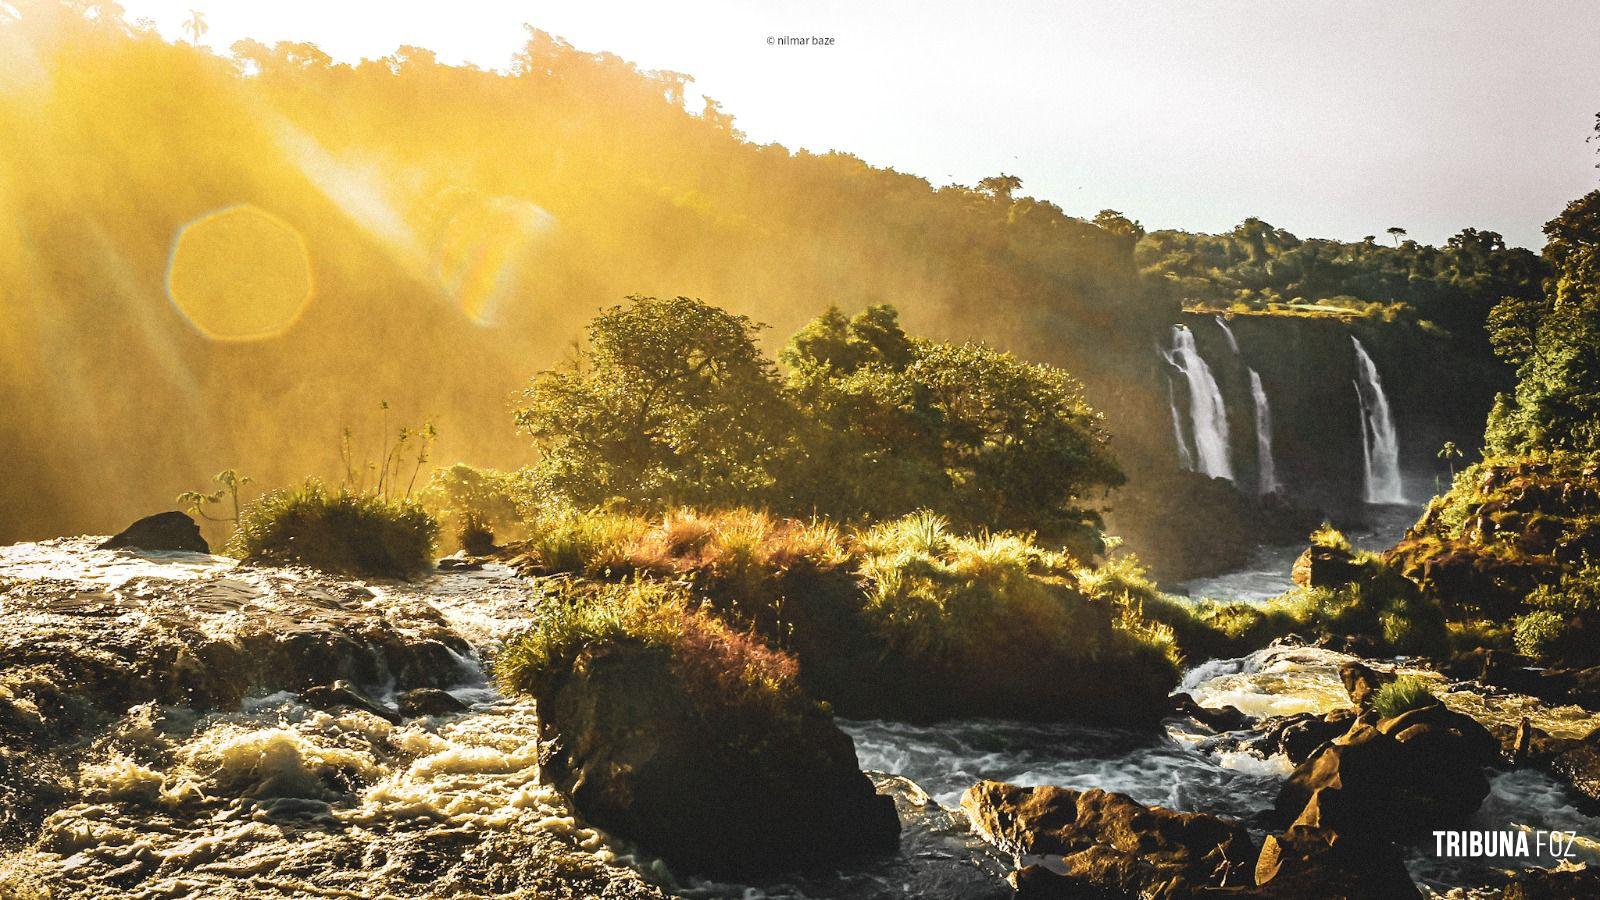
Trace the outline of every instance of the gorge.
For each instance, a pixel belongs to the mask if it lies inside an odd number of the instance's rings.
[[[529,27],[499,66],[409,44],[372,59],[341,59],[312,43],[243,41],[208,44],[199,10],[175,34],[110,3],[12,0],[0,12],[0,243],[0,898],[441,900],[455,898],[837,900],[1509,898],[1600,896],[1600,384],[1600,190],[1569,203],[1536,253],[1481,227],[1408,232],[1353,202],[1364,183],[1324,191],[1355,209],[1343,237],[1303,237],[1253,216],[1215,230],[1161,228],[1005,171],[948,185],[856,156],[754,138],[685,72],[648,68]],[[1537,853],[1434,853],[1431,834],[1569,832],[1577,869]],[[948,118],[1005,160],[1019,131],[967,123]],[[1240,203],[1299,217],[1307,201],[1239,192]],[[840,60],[864,45],[843,39],[806,58]]]

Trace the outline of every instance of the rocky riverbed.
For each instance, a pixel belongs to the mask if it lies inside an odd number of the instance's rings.
[[[736,884],[678,874],[625,841],[587,826],[540,771],[546,748],[532,701],[502,695],[487,679],[483,661],[524,619],[535,591],[508,567],[442,572],[412,583],[354,581],[295,568],[249,567],[202,553],[100,549],[95,539],[68,539],[0,548],[0,786],[5,794],[0,892],[22,897],[319,896],[594,896],[1005,897],[1018,848],[974,831],[967,812],[993,808],[993,800],[961,800],[978,781],[1124,793],[1131,802],[1235,822],[1255,847],[1285,828],[1279,795],[1306,755],[1281,739],[1285,717],[1323,718],[1352,706],[1340,671],[1354,659],[1325,650],[1287,645],[1192,667],[1180,688],[1206,710],[1234,707],[1244,716],[1175,715],[1155,732],[982,720],[916,725],[874,720],[842,722],[878,791],[893,798],[903,829],[898,851],[842,869]],[[1483,800],[1462,827],[1573,831],[1577,860],[1600,862],[1600,795],[1584,738],[1600,721],[1594,714],[1384,661],[1368,662],[1433,678],[1447,709],[1481,721],[1514,751],[1524,717],[1524,765],[1489,768]],[[1550,860],[1435,858],[1424,846],[1399,859],[1408,878],[1427,893],[1496,896],[1509,879],[1503,871]],[[1096,799],[1108,811],[1134,808]]]

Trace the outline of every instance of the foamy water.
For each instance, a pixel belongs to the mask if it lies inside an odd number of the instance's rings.
[[[530,700],[503,696],[485,675],[482,660],[523,623],[538,592],[507,567],[490,565],[479,571],[443,573],[415,583],[346,582],[335,591],[345,605],[417,611],[395,626],[425,628],[440,618],[474,648],[458,657],[451,693],[471,706],[467,712],[393,724],[366,712],[326,712],[308,708],[287,692],[249,698],[236,710],[200,716],[189,709],[145,705],[113,725],[71,770],[73,800],[48,818],[34,844],[0,859],[0,892],[26,896],[145,897],[379,897],[485,896],[517,891],[536,896],[583,896],[609,885],[616,896],[649,896],[649,879],[702,897],[1003,897],[1006,861],[972,835],[956,806],[964,789],[981,779],[1122,791],[1142,802],[1233,817],[1258,830],[1291,766],[1281,755],[1259,756],[1192,722],[1173,720],[1157,734],[982,719],[924,725],[847,720],[861,762],[897,800],[906,829],[903,850],[892,858],[826,875],[749,885],[674,880],[662,865],[579,821],[562,796],[540,781],[538,716]],[[95,550],[91,539],[0,547],[0,578],[50,579],[104,592],[133,613],[189,589],[206,601],[193,610],[197,625],[220,634],[279,602],[316,600],[331,590],[326,578],[284,569],[256,569],[202,554],[144,554]],[[1326,711],[1349,706],[1337,670],[1351,657],[1312,647],[1271,647],[1242,658],[1207,661],[1186,672],[1180,687],[1205,706],[1233,705],[1254,716]],[[1536,771],[1496,773],[1476,827],[1574,830],[1585,836],[1579,852],[1600,862],[1600,821],[1584,815],[1572,791]],[[1576,708],[1550,708],[1530,698],[1454,691],[1442,695],[1448,705],[1490,721],[1514,722],[1524,714],[1556,735],[1583,735],[1600,720]],[[1485,875],[1482,863],[1465,866],[1418,853],[1409,860],[1414,877],[1432,892],[1466,897]],[[364,686],[382,701],[393,700],[378,683]]]

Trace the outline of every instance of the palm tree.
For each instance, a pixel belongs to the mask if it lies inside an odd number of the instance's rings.
[[[1406,229],[1398,226],[1392,226],[1385,230],[1393,239],[1396,247],[1398,247],[1400,237],[1407,234]]]
[[[1452,441],[1445,441],[1435,457],[1445,460],[1449,466],[1452,480],[1454,479],[1455,475],[1454,461],[1462,457],[1463,453],[1457,445]]]
[[[204,14],[195,10],[190,10],[190,16],[183,26],[185,31],[190,35],[191,43],[197,45],[201,37],[209,31]]]

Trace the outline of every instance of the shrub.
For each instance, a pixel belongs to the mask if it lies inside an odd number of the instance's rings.
[[[1026,536],[1005,533],[970,537],[945,533],[941,519],[920,514],[878,526],[863,536],[861,573],[869,583],[862,616],[893,652],[933,673],[954,673],[1019,690],[1039,680],[1070,677],[1067,673],[1092,665],[1108,678],[1120,677],[1151,683],[1175,677],[1178,656],[1171,628],[1145,615],[1140,596],[1114,589],[1117,578],[1130,574],[1077,569],[1067,555],[1039,548]]]
[[[1571,613],[1590,613],[1600,610],[1600,567],[1586,557],[1576,570],[1563,572],[1555,585],[1541,584],[1527,598],[1527,604],[1537,609]]]
[[[469,511],[461,517],[456,534],[457,544],[469,554],[482,555],[492,552],[495,548],[495,533],[488,520],[484,515],[475,511]]]
[[[1352,546],[1347,537],[1330,523],[1324,522],[1320,527],[1311,533],[1309,540],[1312,545],[1326,549],[1352,552]]]
[[[1415,676],[1402,675],[1394,681],[1384,685],[1371,698],[1371,710],[1378,715],[1380,720],[1392,718],[1406,712],[1438,703],[1426,679]]]
[[[1514,644],[1518,652],[1536,661],[1549,661],[1559,655],[1566,623],[1562,616],[1550,610],[1536,610],[1513,619]]]
[[[233,554],[252,562],[299,563],[329,571],[362,576],[410,577],[426,570],[431,566],[439,529],[435,519],[414,502],[392,501],[374,496],[359,496],[346,491],[330,492],[313,479],[298,488],[267,493],[246,508],[229,547]]]
[[[621,583],[581,584],[568,581],[546,581],[547,595],[537,604],[531,626],[508,641],[492,662],[497,681],[507,690],[547,697],[579,663],[583,651],[605,647],[637,646],[666,652],[679,687],[725,750],[756,753],[769,742],[785,740],[782,728],[795,723],[812,704],[799,688],[797,662],[789,655],[766,646],[750,633],[737,631],[708,612],[693,605],[681,588],[646,579]]]
[[[453,529],[458,538],[477,535],[485,529],[491,533],[513,531],[525,520],[534,515],[534,504],[527,476],[520,472],[502,472],[459,463],[433,472],[420,495],[421,502],[445,527]],[[463,541],[462,546],[470,552],[476,552]]]
[[[528,524],[529,535],[524,545],[526,553],[537,566],[545,571],[588,575],[625,574],[632,569],[630,550],[636,540],[649,526],[647,521],[637,516],[600,510],[578,510],[564,509],[540,514]]]

